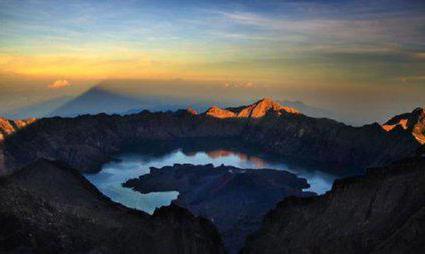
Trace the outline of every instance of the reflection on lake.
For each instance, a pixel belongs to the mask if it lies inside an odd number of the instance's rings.
[[[318,170],[305,169],[283,163],[276,160],[266,159],[260,155],[252,154],[245,152],[240,152],[236,149],[216,148],[209,150],[192,148],[188,151],[183,148],[166,149],[158,153],[146,152],[146,146],[142,152],[138,149],[124,151],[116,156],[117,160],[104,164],[100,173],[86,175],[87,179],[91,182],[102,192],[113,200],[129,207],[138,209],[146,212],[151,213],[158,207],[165,205],[169,205],[171,201],[177,198],[178,192],[174,191],[143,194],[121,186],[122,183],[129,179],[149,173],[149,167],[161,167],[177,163],[204,164],[211,163],[216,166],[223,164],[243,168],[266,168],[286,170],[306,179],[311,186],[308,190],[321,194],[329,190],[332,186],[333,182],[338,176]]]

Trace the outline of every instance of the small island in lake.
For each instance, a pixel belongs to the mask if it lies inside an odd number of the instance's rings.
[[[306,180],[286,171],[269,169],[243,169],[231,166],[222,166],[215,167],[211,164],[203,165],[181,164],[175,164],[171,166],[167,166],[160,168],[150,167],[150,173],[127,181],[122,185],[145,194],[150,192],[173,191],[179,191],[179,196],[173,203],[188,209],[193,213],[210,219],[221,231],[225,245],[230,252],[237,252],[242,246],[246,235],[252,233],[259,227],[264,214],[275,206],[279,201],[288,196],[306,197],[316,195],[312,192],[302,190],[310,187]]]

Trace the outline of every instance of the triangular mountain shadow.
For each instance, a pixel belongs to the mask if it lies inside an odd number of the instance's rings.
[[[121,112],[137,106],[142,107],[143,105],[141,100],[120,94],[112,92],[97,86],[95,86],[84,93],[53,111],[49,116],[74,116],[83,114],[87,114],[108,113],[108,114]]]
[[[187,108],[190,106],[199,111],[204,111],[212,103],[208,100],[196,99],[179,98],[163,95],[151,95],[153,94],[142,95],[138,94],[137,97],[121,93],[99,86],[95,86],[74,99],[69,101],[51,112],[48,116],[53,116],[72,117],[84,114],[96,114],[100,113],[115,114],[119,114],[123,115],[139,113],[143,110],[148,110],[153,112],[162,111],[175,111],[181,109]]]

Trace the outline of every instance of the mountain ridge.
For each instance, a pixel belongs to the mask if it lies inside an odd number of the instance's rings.
[[[212,117],[221,118],[258,118],[263,117],[270,113],[274,113],[275,114],[280,115],[284,113],[291,113],[296,114],[300,112],[292,107],[283,106],[277,102],[276,102],[269,98],[264,98],[254,103],[246,106],[235,107],[231,107],[223,109],[216,106],[209,108],[204,114]]]
[[[247,112],[244,116],[266,114],[258,118],[244,117],[232,117],[222,118],[212,117],[206,114],[197,114],[193,111],[182,110],[174,112],[159,112],[153,113],[146,110],[136,114],[122,116],[102,114],[94,115],[84,115],[73,118],[56,117],[39,119],[14,132],[0,143],[0,174],[11,172],[41,157],[63,161],[84,172],[96,171],[102,163],[111,160],[111,155],[127,144],[147,140],[170,140],[188,138],[230,138],[238,140],[248,146],[254,146],[261,150],[292,160],[302,160],[339,170],[354,168],[359,171],[368,166],[380,165],[406,157],[415,153],[420,144],[408,131],[386,131],[377,123],[355,128],[327,118],[314,118],[298,113],[291,113],[281,110],[282,114],[276,114],[272,107],[265,106],[254,112],[255,106],[243,111],[246,107],[234,110],[238,112]]]

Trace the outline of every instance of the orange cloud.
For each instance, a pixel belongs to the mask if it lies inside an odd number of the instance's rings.
[[[224,87],[229,88],[250,88],[255,87],[255,84],[252,82],[228,82],[224,84]]]
[[[49,85],[47,86],[52,89],[56,89],[66,87],[71,86],[71,83],[69,81],[65,80],[56,80],[56,81]]]

